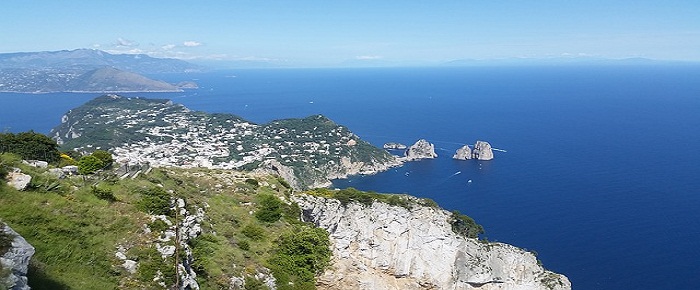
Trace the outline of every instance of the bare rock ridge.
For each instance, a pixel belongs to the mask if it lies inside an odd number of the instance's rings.
[[[406,150],[405,154],[405,158],[407,161],[411,161],[423,159],[427,159],[436,158],[437,156],[434,145],[430,143],[424,139],[419,139],[416,143],[412,145]]]
[[[454,159],[463,160],[475,159],[480,160],[491,160],[494,158],[493,151],[491,146],[488,142],[484,141],[478,141],[474,144],[474,148],[472,151],[467,144],[463,146],[464,147],[459,148],[453,156]]]
[[[7,286],[7,289],[18,290],[27,290],[31,288],[28,286],[27,271],[28,273],[29,262],[35,251],[34,247],[29,244],[25,239],[4,223],[0,222],[0,274],[8,273],[9,275],[4,277],[0,275],[0,286]]]
[[[451,213],[442,209],[416,205],[409,209],[374,201],[370,207],[359,203],[341,204],[339,200],[304,195],[293,197],[303,211],[303,219],[329,231],[333,254],[331,265],[318,279],[319,289],[371,289],[375,290],[390,289],[473,289],[486,290],[499,289],[556,290],[571,289],[571,284],[565,276],[545,270],[532,253],[507,244],[480,241],[455,234],[450,225]]]

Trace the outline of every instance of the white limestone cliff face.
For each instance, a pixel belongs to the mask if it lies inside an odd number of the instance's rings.
[[[331,265],[318,279],[319,289],[477,289],[481,290],[504,289],[542,290],[571,289],[570,283],[565,276],[548,271],[538,265],[536,257],[531,253],[510,245],[499,243],[487,243],[465,238],[454,233],[451,228],[451,213],[441,209],[421,206],[415,206],[411,209],[376,202],[368,206],[353,202],[344,207],[338,200],[304,195],[294,197],[302,210],[304,219],[329,231],[333,254]]]
[[[479,160],[490,160],[494,158],[493,153],[491,145],[487,142],[483,141],[476,141],[475,146],[474,144],[474,149],[472,152],[473,158]]]
[[[435,149],[433,144],[429,143],[426,139],[419,139],[416,143],[412,145],[406,150],[405,155],[406,160],[409,161],[424,159],[436,158],[437,154],[435,153]]]
[[[397,158],[387,161],[377,161],[369,162],[353,161],[348,157],[343,157],[337,162],[319,165],[313,172],[304,172],[305,179],[303,181],[298,178],[293,168],[282,164],[278,161],[273,159],[266,160],[256,169],[253,172],[261,174],[270,174],[279,175],[295,189],[300,190],[306,188],[318,188],[331,186],[331,180],[336,179],[341,179],[360,174],[365,175],[375,174],[396,166],[400,166],[403,162]]]
[[[471,150],[468,145],[464,145],[463,147],[459,148],[453,156],[453,159],[464,160],[468,160],[472,158],[472,154]]]
[[[5,270],[9,269],[9,276],[5,277],[0,277],[0,285],[7,286],[9,287],[6,289],[19,290],[29,290],[27,275],[29,262],[35,251],[34,247],[29,244],[26,240],[8,226],[1,222],[0,223],[0,234],[11,239],[11,246],[5,253],[0,256],[0,268]]]

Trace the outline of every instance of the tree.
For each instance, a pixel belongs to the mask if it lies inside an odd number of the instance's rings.
[[[283,233],[276,242],[278,247],[269,261],[274,275],[277,279],[281,290],[288,289],[314,289],[315,280],[315,276],[322,273],[329,263],[331,255],[330,242],[328,236],[328,232],[321,228],[314,228],[306,226],[300,226],[290,231]]]
[[[452,230],[456,233],[468,238],[478,238],[478,235],[484,233],[483,227],[475,222],[472,218],[466,215],[462,214],[459,211],[455,210],[452,213],[452,221],[451,219]]]
[[[272,223],[277,221],[281,218],[282,214],[282,202],[277,197],[268,194],[264,194],[259,196],[258,209],[255,215],[258,220],[265,222]]]
[[[49,162],[55,162],[59,160],[58,144],[52,139],[45,135],[31,131],[16,134],[10,133],[0,133],[0,153],[7,152],[18,154],[22,159],[31,160],[41,160]]]
[[[102,169],[105,166],[103,162],[98,158],[94,156],[90,155],[82,158],[78,161],[78,173],[84,175],[88,174],[92,174],[98,170]]]
[[[108,152],[104,150],[95,150],[91,155],[98,158],[99,159],[103,162],[104,166],[110,166],[114,161],[111,153]]]

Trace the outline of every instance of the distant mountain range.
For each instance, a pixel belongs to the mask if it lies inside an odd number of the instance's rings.
[[[112,54],[99,50],[83,49],[67,51],[5,53],[0,55],[0,91],[7,92],[41,93],[56,92],[152,92],[181,91],[181,88],[176,85],[148,78],[140,74],[177,73],[202,71],[203,67],[180,60],[175,59],[155,58],[145,55]],[[188,88],[196,86],[189,82],[184,85]]]
[[[645,58],[631,58],[615,59],[581,56],[583,57],[563,57],[541,58],[514,58],[492,59],[461,59],[449,61],[442,64],[442,66],[503,66],[536,65],[631,65],[686,64],[697,64],[693,62],[681,61],[658,60]]]

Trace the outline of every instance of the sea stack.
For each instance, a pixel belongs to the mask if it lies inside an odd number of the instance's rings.
[[[430,143],[425,139],[421,139],[407,149],[405,153],[406,159],[410,161],[422,159],[431,159],[437,157],[434,149],[434,145]]]
[[[490,160],[494,158],[493,153],[491,145],[488,142],[484,141],[477,141],[474,146],[474,148],[472,152],[472,155],[473,159],[482,160]]]
[[[472,159],[472,152],[468,145],[464,145],[463,147],[459,148],[453,156],[453,159],[462,160],[467,160]]]

